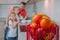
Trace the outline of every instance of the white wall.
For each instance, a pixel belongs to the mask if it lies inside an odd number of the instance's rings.
[[[0,18],[6,18],[6,17],[9,12],[10,7],[15,6],[20,6],[18,5],[0,5]],[[32,17],[34,15],[34,11],[33,6],[34,8],[33,4],[28,5],[26,7],[26,11],[29,17]]]
[[[26,9],[28,17],[33,17],[35,13],[34,10],[34,4],[28,4],[26,7]]]
[[[36,3],[36,12],[39,13],[43,13],[44,11],[43,12],[44,8],[44,1],[40,1]]]
[[[20,4],[21,1],[27,2],[29,0],[0,0],[0,4]]]
[[[60,8],[60,0],[48,0],[48,5],[47,3],[48,6],[46,8],[45,4],[46,6],[45,1],[46,0],[43,0],[36,3],[36,12],[39,13],[44,13],[51,17],[53,21],[54,20],[58,22],[60,22],[60,17],[59,19],[60,15],[60,10],[59,12]],[[11,6],[15,6],[13,5],[0,5],[0,18],[5,18],[7,15]],[[26,9],[27,13],[29,17],[32,17],[33,16],[35,12],[34,11],[34,5],[32,4],[28,5],[27,4]]]
[[[54,14],[55,12],[54,16],[55,20],[59,23],[60,26],[60,0],[55,0],[55,4],[54,11],[55,11]]]
[[[13,6],[17,6],[15,5],[0,5],[0,18],[5,18],[9,12],[10,7]]]
[[[60,17],[59,19],[60,15],[60,10],[59,12],[60,8],[60,0],[46,0],[48,1],[46,5],[45,0],[43,0],[41,1],[36,3],[36,9],[37,13],[44,13],[51,17],[52,19],[53,20],[54,20],[60,24]]]
[[[53,20],[60,26],[60,4],[60,0],[46,0],[48,1],[46,5],[45,1],[41,1],[36,3],[36,9],[37,13],[45,13],[46,14]],[[59,28],[59,34],[60,35],[60,31],[60,27]],[[59,39],[60,40],[60,36]]]

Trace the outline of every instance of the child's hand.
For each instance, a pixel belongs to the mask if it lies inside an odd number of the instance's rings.
[[[15,22],[18,24],[19,24],[19,21]]]

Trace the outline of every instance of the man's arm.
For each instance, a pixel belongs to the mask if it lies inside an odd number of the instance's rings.
[[[6,24],[8,24],[10,13],[9,13],[6,18]]]
[[[25,21],[28,17],[26,10],[23,11],[25,11],[25,15],[24,19]]]
[[[26,15],[24,19],[25,20],[29,17]]]

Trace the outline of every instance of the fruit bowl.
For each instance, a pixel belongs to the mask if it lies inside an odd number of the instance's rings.
[[[51,18],[44,14],[37,14],[33,16],[35,17],[32,18],[32,23],[27,26],[27,40],[59,40],[59,26],[54,22],[50,19]]]
[[[37,37],[35,34],[35,38],[33,37],[34,35],[31,35],[30,32],[30,26],[28,24],[27,29],[27,39],[25,40],[39,40],[41,39],[36,39]],[[50,40],[59,40],[59,26],[56,26],[56,33],[55,36]],[[40,40],[45,40],[43,38]],[[40,35],[41,37],[41,34],[37,35],[39,36]],[[42,34],[43,34],[43,33],[42,32]],[[46,38],[46,40],[47,40],[47,39]]]

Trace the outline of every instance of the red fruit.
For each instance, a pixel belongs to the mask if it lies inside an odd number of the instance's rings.
[[[46,37],[43,39],[48,40],[52,40],[54,36],[54,34],[50,32],[51,33],[48,33]]]
[[[53,22],[51,22],[50,28],[51,32],[54,32],[52,33],[56,34],[56,24]]]
[[[33,36],[33,40],[38,40],[37,36]]]
[[[31,23],[30,27],[34,29],[35,28],[38,26],[36,23]]]
[[[33,37],[34,33],[34,29],[31,28],[30,31],[30,33]]]
[[[38,38],[40,38],[44,36],[45,36],[46,33],[44,29],[43,28],[39,28],[36,30],[36,34]]]
[[[56,25],[52,20],[50,23],[50,27],[56,27]]]

